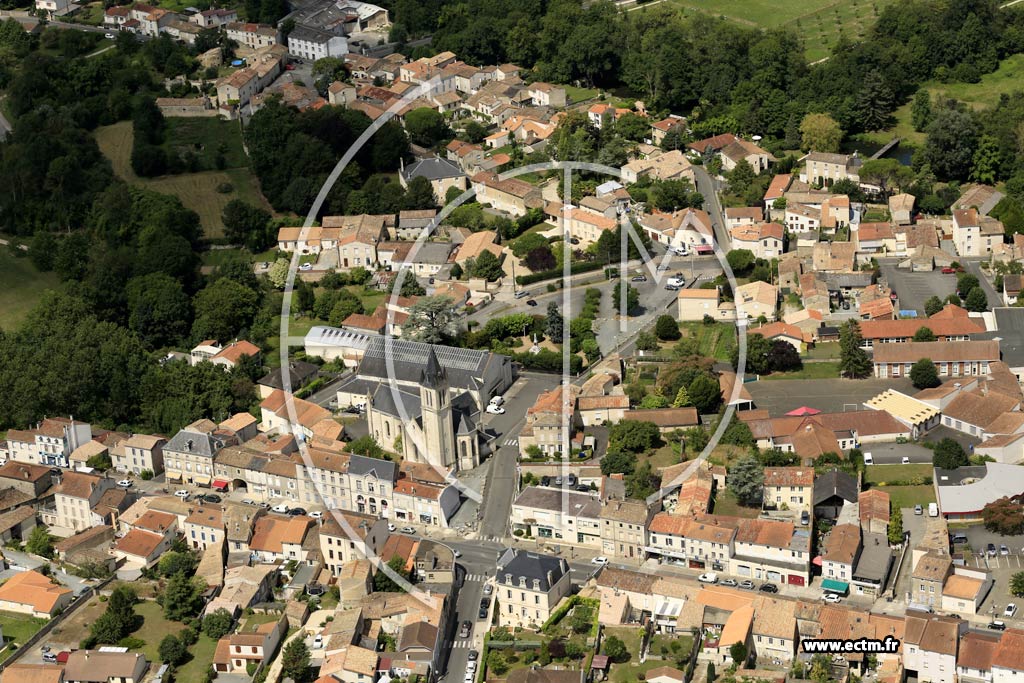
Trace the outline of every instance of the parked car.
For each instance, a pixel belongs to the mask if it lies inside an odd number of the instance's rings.
[[[762,592],[770,593],[774,594],[779,592],[778,586],[773,583],[765,583],[760,586],[759,590]]]
[[[941,273],[944,274],[955,274],[956,272],[955,268],[949,267],[945,267],[941,269]]]
[[[519,290],[514,296],[515,299],[519,299],[527,297],[531,294],[528,290]]]
[[[186,501],[190,496],[189,491],[183,489],[175,491],[174,495]]]
[[[918,504],[914,506],[914,514],[917,515],[923,515],[923,510],[922,505]]]
[[[389,522],[388,527],[389,532],[395,532],[397,527],[392,523],[390,523]]]
[[[498,406],[502,405],[505,401],[502,395],[495,395],[490,398],[489,403]]]
[[[685,279],[678,277],[672,277],[667,280],[667,284],[670,285],[681,287],[685,285]]]
[[[719,585],[729,587],[737,587],[737,582],[733,579],[724,579],[719,582]]]
[[[636,275],[631,278],[631,281],[636,282],[645,282],[649,279],[646,276],[641,274],[642,275]]]
[[[313,519],[320,519],[324,516],[322,511],[314,511],[309,513],[308,512],[308,516]]]
[[[414,534],[415,530],[411,527],[407,526],[401,529],[401,533],[406,534]]]
[[[461,623],[459,634],[460,638],[465,638],[469,637],[472,628],[472,624],[467,619]]]
[[[1010,553],[1009,548],[1005,545],[1000,545],[999,555],[1004,556],[1008,556]]]
[[[532,307],[536,307],[538,304],[536,300],[532,299],[528,299],[526,303],[527,303],[528,306]]]
[[[580,243],[580,239],[575,237],[571,237],[573,238],[570,238],[570,244],[575,245],[581,244]]]
[[[493,584],[488,583],[484,585],[483,592],[484,596],[488,596],[492,595],[494,588]]]
[[[841,602],[841,595],[834,593],[824,593],[821,599],[827,603],[833,604],[837,604]]]
[[[999,620],[995,620],[987,625],[987,628],[993,630],[1002,631],[1006,630],[1006,624]]]
[[[803,527],[809,525],[810,517],[808,511],[804,510],[801,514],[800,522]]]
[[[997,553],[995,545],[992,543],[988,543],[986,547],[986,552],[988,556],[994,557]]]
[[[904,455],[901,459],[901,464],[910,464],[911,462],[909,457]]]
[[[271,508],[272,512],[286,514],[289,512],[289,506],[285,504],[278,504]]]
[[[476,662],[478,659],[479,655],[477,651],[475,650],[470,650],[468,654],[468,661],[472,662]]]
[[[310,271],[313,269],[313,265],[314,264],[306,262],[308,263],[303,263],[299,265],[298,269],[301,271]]]
[[[1017,607],[1015,603],[1009,603],[1004,610],[1003,615],[1005,617],[1012,617],[1016,614]]]
[[[500,415],[506,412],[504,408],[496,404],[487,404],[486,410],[487,413],[495,415]]]
[[[666,284],[664,288],[666,290],[673,291],[677,291],[681,289],[681,287],[677,285],[670,284]]]
[[[591,564],[600,565],[606,565],[609,561],[607,557],[603,556],[599,556],[591,559]]]
[[[718,579],[717,574],[713,572],[708,572],[701,574],[698,578],[698,582],[713,584],[717,583]]]
[[[738,585],[739,588],[747,590],[752,590],[755,588],[755,584],[749,580],[742,580]]]
[[[221,496],[214,494],[207,494],[202,496],[202,501],[212,504],[219,504],[222,500]]]
[[[104,37],[109,40],[115,40],[115,35],[112,33],[107,32],[109,33],[105,33]]]
[[[51,652],[46,652],[42,654],[42,662],[51,664],[57,662],[57,656]]]
[[[483,620],[488,619],[488,608],[481,606],[478,615],[478,619]]]
[[[123,488],[129,488],[133,485],[133,481],[130,479],[124,479],[117,482],[117,486]]]

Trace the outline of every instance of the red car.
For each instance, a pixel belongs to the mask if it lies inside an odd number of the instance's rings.
[[[951,267],[945,267],[941,269],[942,274],[952,274],[957,273],[955,269]]]
[[[286,70],[291,71],[295,70],[296,68],[297,67],[293,64],[287,64],[285,67]]]

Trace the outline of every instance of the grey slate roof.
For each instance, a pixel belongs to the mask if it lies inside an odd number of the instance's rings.
[[[858,501],[857,480],[847,473],[833,470],[816,477],[814,487],[813,504],[817,505],[834,496],[838,496],[847,501],[854,502]]]
[[[422,411],[420,396],[417,392],[413,392],[406,388],[399,386],[393,390],[391,386],[385,383],[380,383],[374,391],[371,400],[374,409],[387,415],[404,419],[414,418],[420,415]],[[402,409],[397,406],[400,400]],[[397,391],[398,397],[394,396]]]
[[[374,474],[378,479],[392,482],[396,481],[396,475],[397,469],[395,463],[387,460],[376,459],[354,454],[350,456],[348,472],[351,474],[362,476],[369,474]]]
[[[526,587],[532,590],[536,579],[539,583],[540,590],[547,591],[563,577],[569,570],[568,564],[561,558],[508,548],[498,561],[496,575],[498,582],[513,586],[518,586],[521,577],[526,579]]]
[[[524,488],[513,504],[525,507],[560,512],[564,511],[573,515],[596,518],[600,516],[601,506],[597,498],[589,494],[556,488],[537,486],[529,486]]]
[[[307,380],[315,375],[319,369],[316,365],[302,361],[295,360],[290,362],[288,367],[291,390],[296,390],[302,386]],[[277,368],[272,371],[259,380],[259,384],[276,389],[284,389],[284,383],[283,381],[284,373],[282,368]]]
[[[181,453],[187,453],[213,457],[223,446],[223,442],[215,436],[182,429],[164,446],[164,450]]]
[[[445,369],[450,386],[457,389],[476,389],[481,386],[489,388],[499,384],[503,374],[502,367],[510,363],[510,357],[484,351],[445,346],[377,336],[368,339],[363,359],[356,374],[363,378],[378,378],[386,383],[392,375],[396,382],[419,385],[422,373],[427,364],[428,354],[432,348],[440,365]],[[393,361],[393,375],[389,372],[387,359],[388,355]]]
[[[417,161],[407,167],[403,173],[406,181],[422,176],[431,181],[465,176],[464,172],[454,163],[446,159],[437,156]]]

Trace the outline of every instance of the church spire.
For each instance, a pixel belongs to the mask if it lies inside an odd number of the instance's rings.
[[[430,346],[426,365],[421,375],[421,383],[424,387],[432,389],[437,389],[446,377],[446,373],[439,363],[433,346]]]

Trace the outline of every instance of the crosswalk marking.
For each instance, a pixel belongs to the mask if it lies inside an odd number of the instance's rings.
[[[517,438],[511,438],[504,441],[503,446],[515,446],[519,443]]]
[[[482,581],[486,580],[487,576],[486,575],[472,574],[468,574],[466,578],[470,581]]]

